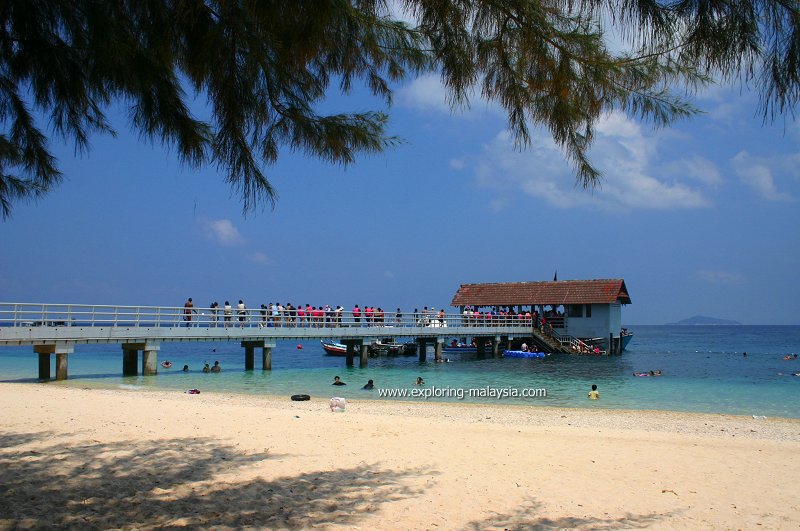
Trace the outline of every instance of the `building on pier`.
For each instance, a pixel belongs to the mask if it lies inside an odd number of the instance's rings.
[[[631,336],[622,333],[621,307],[632,302],[623,279],[597,279],[593,280],[557,280],[551,281],[462,284],[451,301],[451,306],[458,307],[462,313],[468,307],[480,312],[492,311],[496,316],[499,311],[510,309],[512,313],[536,311],[539,316],[545,317],[549,334],[572,350],[582,351],[601,344],[606,353],[622,352]]]

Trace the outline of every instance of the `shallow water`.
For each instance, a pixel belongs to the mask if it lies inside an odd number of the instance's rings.
[[[465,397],[463,401],[503,403],[542,406],[669,410],[775,416],[800,418],[800,376],[800,359],[785,361],[782,357],[800,352],[800,326],[629,326],[635,335],[624,354],[608,357],[554,355],[543,359],[477,359],[476,354],[446,354],[451,363],[434,363],[431,353],[423,364],[414,357],[370,358],[368,369],[346,368],[344,358],[326,356],[318,342],[306,342],[297,350],[297,342],[281,341],[273,351],[273,371],[244,371],[244,352],[238,343],[162,343],[159,361],[169,359],[174,365],[154,376],[122,377],[122,349],[117,345],[77,345],[69,358],[69,380],[45,385],[184,391],[195,387],[203,392],[282,395],[305,394],[320,397],[342,396],[351,400],[361,398],[379,399],[378,388],[412,389],[418,375],[424,378],[426,386],[454,394],[460,389],[546,389],[546,398],[495,398]],[[0,347],[0,377],[2,381],[27,382],[37,386],[38,360],[31,347]],[[224,371],[216,374],[201,373],[202,363],[219,361]],[[597,384],[602,399],[588,402],[586,396],[592,384]],[[659,369],[664,373],[661,377],[636,377],[631,373]],[[332,380],[338,374],[348,386],[331,387]],[[369,378],[375,381],[376,390],[360,390]],[[455,396],[426,399],[459,401]],[[190,373],[180,372],[184,364],[190,365]]]

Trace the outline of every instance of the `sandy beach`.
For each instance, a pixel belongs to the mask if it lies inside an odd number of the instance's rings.
[[[80,389],[51,384],[0,384],[1,453],[0,457],[0,529],[68,528],[83,529],[215,528],[324,529],[798,529],[800,522],[794,479],[800,475],[800,420],[646,411],[626,411],[367,401],[350,402],[345,413],[331,413],[327,397],[299,403],[280,397]]]

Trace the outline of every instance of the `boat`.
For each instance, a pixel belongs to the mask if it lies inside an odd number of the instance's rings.
[[[447,353],[473,353],[477,352],[477,347],[473,345],[460,345],[454,346],[450,345],[444,347],[443,351]]]
[[[320,342],[327,355],[340,356],[345,356],[347,353],[347,346],[343,344],[330,341],[321,340]]]
[[[545,352],[535,352],[523,351],[511,350],[507,350],[503,352],[505,357],[516,358],[545,358]]]
[[[369,352],[372,354],[383,354],[396,355],[403,354],[405,350],[405,346],[401,343],[397,343],[394,338],[385,338],[374,341],[369,347]]]
[[[418,346],[416,342],[412,341],[404,343],[403,344],[403,354],[406,355],[414,355],[416,354],[418,350]]]
[[[620,351],[624,351],[631,340],[634,334],[623,328],[621,331],[620,336],[621,346]]]

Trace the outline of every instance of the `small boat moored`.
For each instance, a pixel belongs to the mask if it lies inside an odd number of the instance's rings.
[[[620,338],[621,344],[620,351],[624,351],[631,340],[634,334],[623,327],[620,333]]]
[[[511,350],[507,350],[503,352],[505,357],[516,358],[544,358],[546,354],[543,352],[535,352],[523,351]]]
[[[405,350],[405,345],[401,343],[397,343],[394,338],[385,338],[374,341],[369,347],[369,352],[374,355],[380,354],[397,355],[404,354]]]
[[[343,344],[330,341],[321,340],[320,342],[327,355],[340,356],[345,356],[347,353],[347,346]]]

